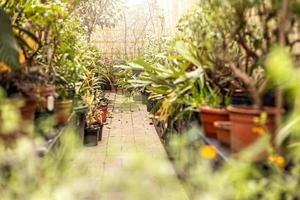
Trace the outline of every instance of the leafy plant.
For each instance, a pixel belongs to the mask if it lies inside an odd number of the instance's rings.
[[[0,54],[1,68],[5,68],[5,65],[8,65],[9,67],[16,68],[16,69],[20,67],[19,58],[19,50],[16,39],[15,40],[14,34],[12,30],[12,26],[10,20],[8,16],[2,8],[0,8],[0,22],[1,26],[0,37]],[[0,70],[3,71],[3,69]]]

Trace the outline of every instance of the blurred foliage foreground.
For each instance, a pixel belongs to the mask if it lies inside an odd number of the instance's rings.
[[[293,62],[288,52],[283,48],[275,48],[268,56],[268,64],[271,77],[286,89],[293,91],[296,106],[288,121],[281,129],[274,142],[266,134],[253,146],[233,158],[228,158],[221,162],[216,149],[200,142],[198,129],[192,130],[184,136],[175,136],[170,142],[168,149],[171,154],[178,173],[183,181],[183,185],[191,199],[221,199],[226,200],[239,199],[243,200],[248,199],[289,199],[293,200],[300,198],[299,176],[300,172],[299,137],[300,92],[298,82],[300,75],[298,70],[293,68]],[[41,159],[36,152],[36,143],[31,139],[30,134],[24,134],[14,138],[9,148],[3,143],[8,138],[0,138],[0,188],[1,200],[22,199],[101,199],[186,199],[183,193],[174,177],[173,170],[165,158],[159,159],[153,159],[152,155],[143,153],[128,155],[124,170],[114,172],[102,180],[97,179],[98,174],[91,174],[83,169],[90,163],[73,164],[81,145],[77,142],[76,135],[70,128],[61,138],[61,145]],[[20,115],[13,110],[10,102],[1,104],[1,131],[16,131],[25,127],[20,121]],[[264,151],[269,155],[268,160],[264,162],[255,162],[258,153]],[[274,143],[284,152],[283,156],[273,150]]]

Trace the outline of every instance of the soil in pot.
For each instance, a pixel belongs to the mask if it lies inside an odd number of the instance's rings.
[[[218,139],[221,144],[226,147],[230,148],[231,140],[231,122],[225,121],[218,121],[214,123],[215,129],[216,127],[217,137]]]
[[[262,110],[255,109],[249,106],[229,106],[228,109],[230,117],[231,124],[231,147],[232,151],[236,153],[245,148],[255,143],[260,136],[267,133],[272,134],[276,131],[276,125],[275,121],[276,115],[278,112],[275,108],[267,107]],[[259,124],[256,119],[260,117],[262,113],[267,113],[267,122],[263,125]]]
[[[217,134],[216,129],[214,125],[214,122],[219,121],[229,121],[229,115],[227,110],[222,108],[215,108],[207,106],[204,106],[200,108],[200,119],[203,125],[204,132],[207,137],[217,138]]]
[[[85,116],[88,111],[88,106],[86,105],[83,105],[75,107],[74,106],[73,110],[76,114],[77,122],[77,124],[84,124],[85,122],[85,118],[86,118]]]
[[[98,144],[98,136],[100,127],[98,126],[93,126],[91,127],[87,127],[85,128],[84,139],[84,145],[87,146],[97,146]]]
[[[67,123],[70,116],[73,103],[73,101],[71,100],[61,100],[63,101],[58,101],[55,103],[56,113],[56,120],[58,125],[65,125]]]

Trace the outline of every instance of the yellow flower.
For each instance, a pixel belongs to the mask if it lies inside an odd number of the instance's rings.
[[[255,127],[252,129],[253,133],[254,133],[260,136],[267,134],[266,133],[265,129],[262,127]]]
[[[284,167],[285,163],[285,158],[279,155],[272,155],[268,157],[269,162],[270,162],[278,166],[279,167]]]
[[[204,145],[206,146],[202,146],[199,150],[199,155],[204,158],[206,159],[213,160],[215,157],[216,159],[217,153],[217,151],[215,147],[210,145]]]
[[[5,64],[0,61],[0,71],[1,73],[5,72],[9,72],[10,71],[10,67],[9,67]]]

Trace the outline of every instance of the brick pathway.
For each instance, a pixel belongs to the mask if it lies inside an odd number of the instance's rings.
[[[75,163],[81,160],[80,170],[91,175],[90,180],[91,186],[99,187],[101,191],[97,199],[112,200],[123,200],[146,199],[157,200],[161,199],[180,200],[187,199],[185,193],[176,176],[173,168],[160,141],[155,129],[147,115],[146,106],[138,102],[131,102],[123,96],[111,93],[107,96],[114,102],[111,106],[112,116],[103,131],[103,140],[95,147],[84,147],[78,155]]]

